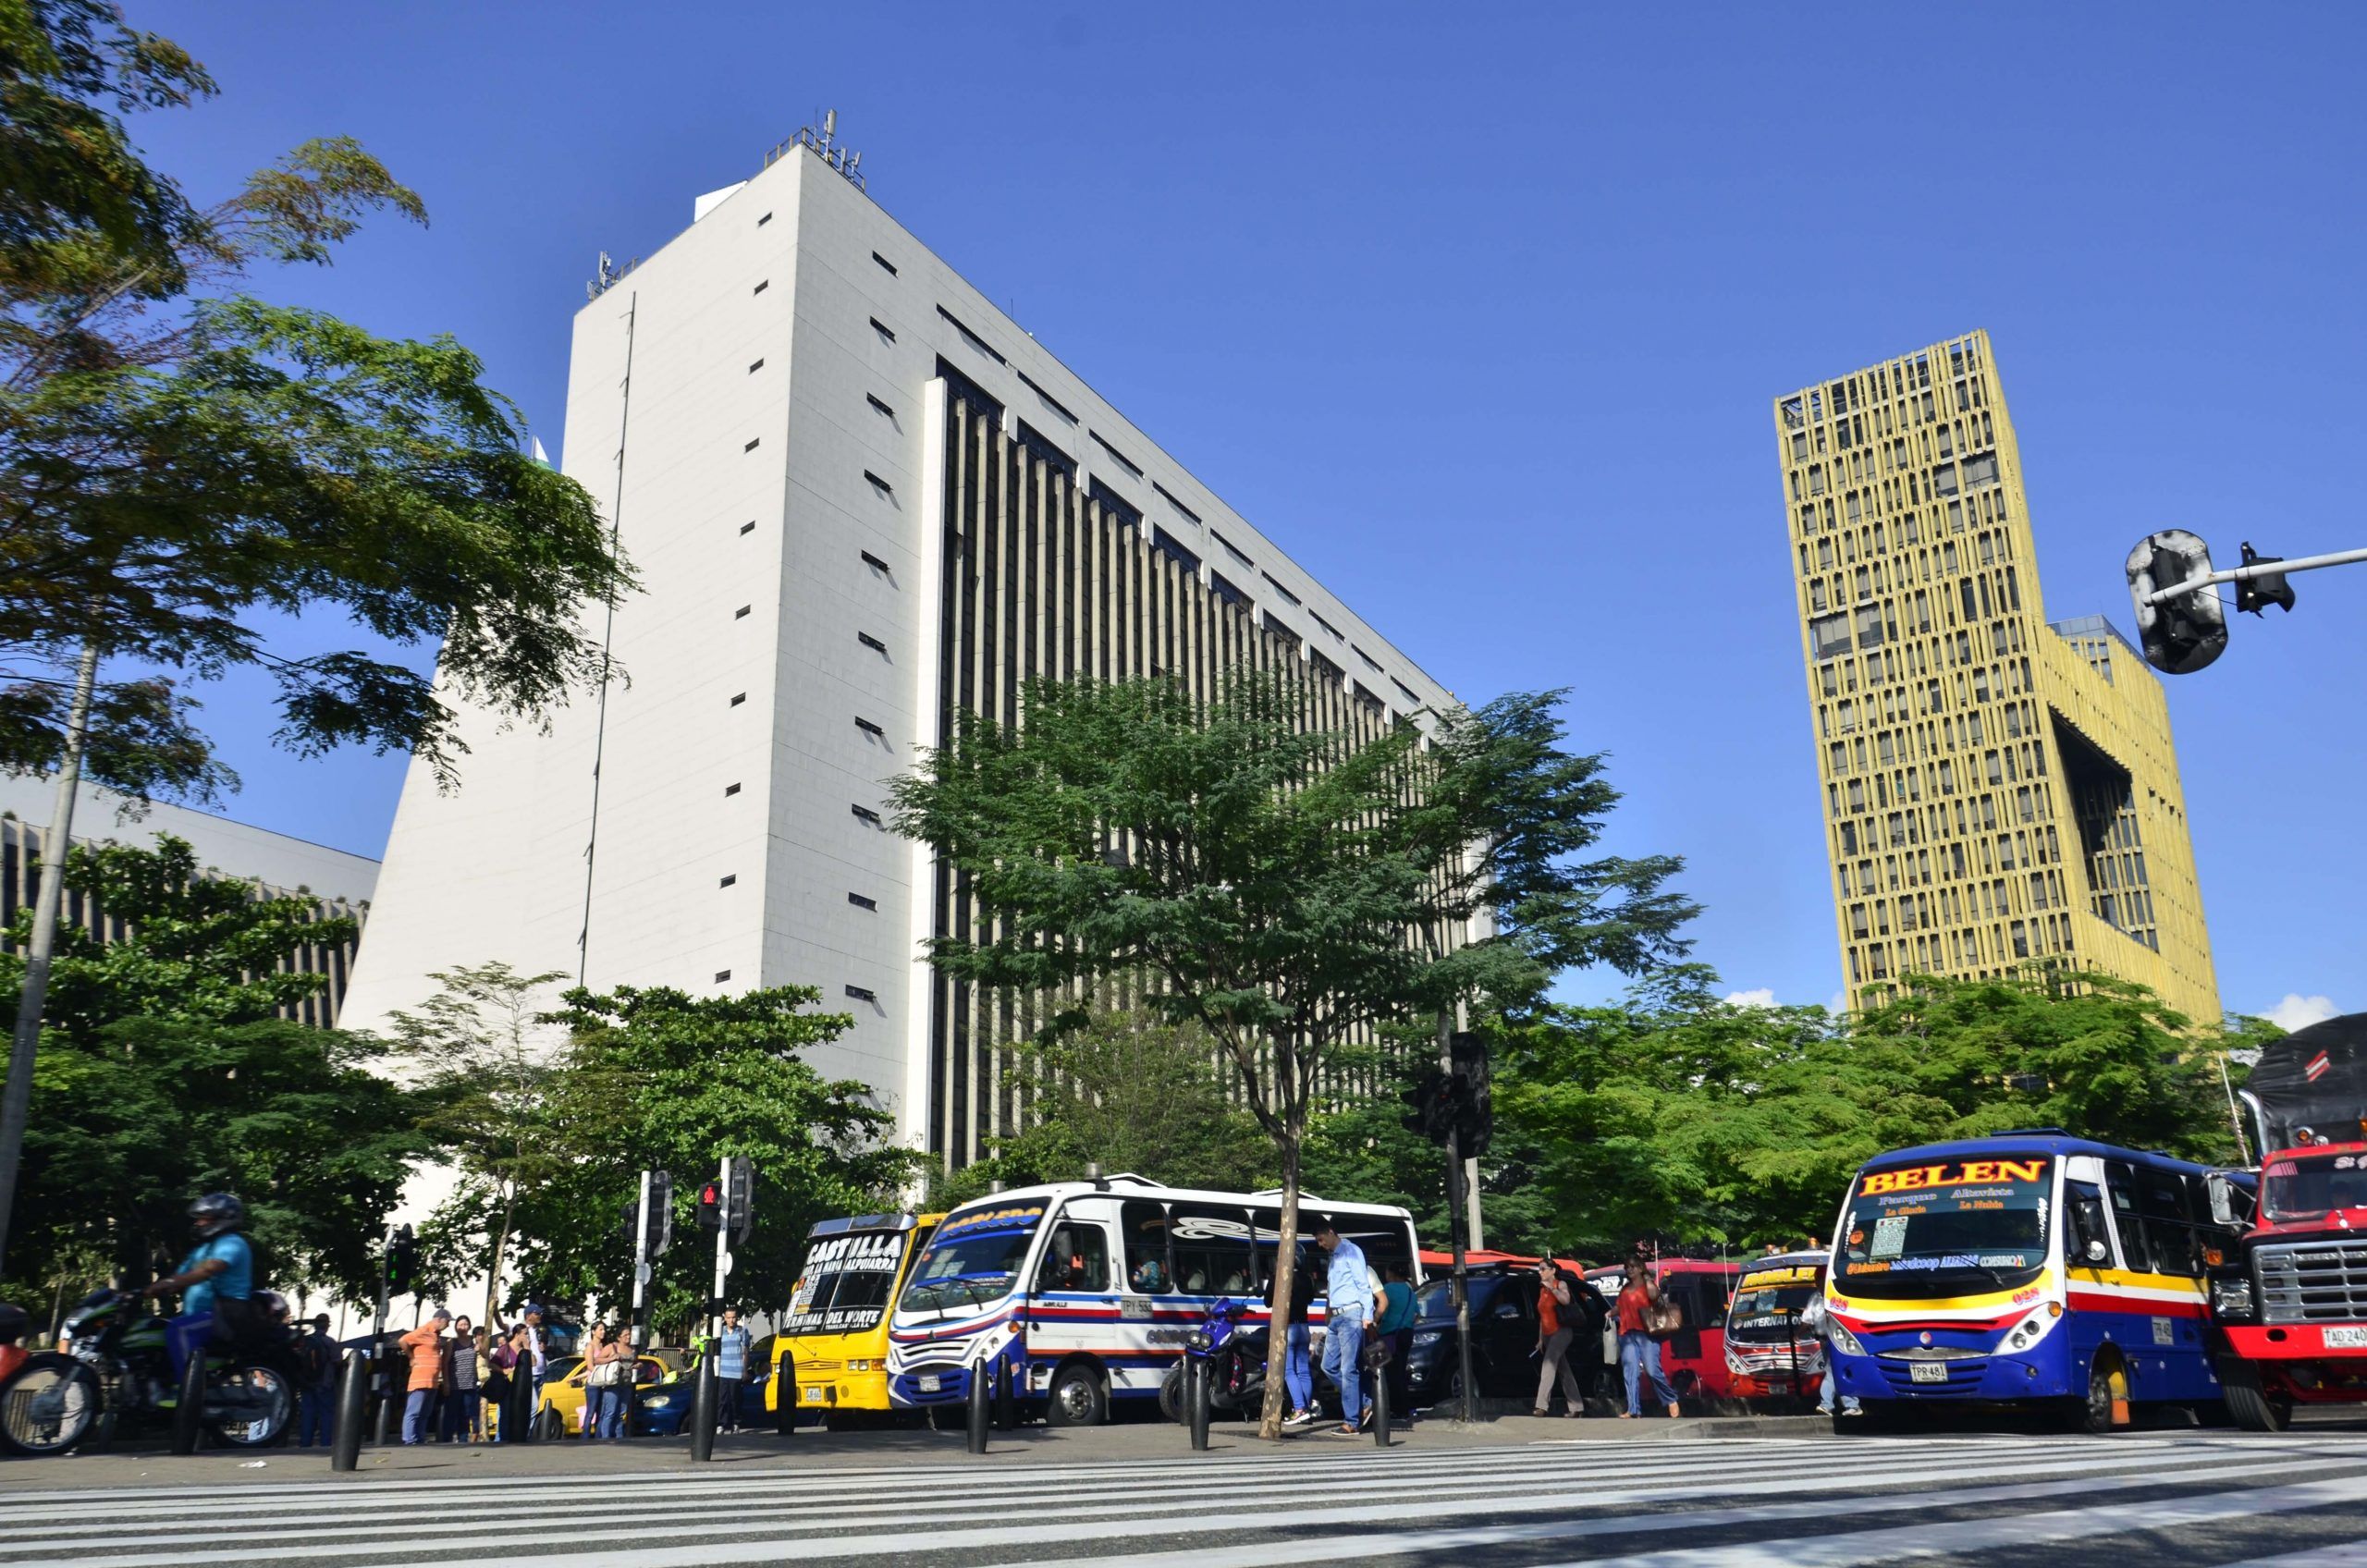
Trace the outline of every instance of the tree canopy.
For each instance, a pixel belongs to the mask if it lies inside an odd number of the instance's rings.
[[[206,876],[187,842],[161,834],[153,847],[75,848],[66,868],[71,893],[128,927],[107,945],[76,924],[62,926],[33,1096],[10,1269],[16,1280],[44,1280],[61,1265],[104,1264],[141,1280],[159,1253],[178,1259],[190,1243],[184,1210],[199,1193],[229,1189],[248,1204],[271,1284],[367,1295],[375,1284],[377,1224],[395,1201],[411,1161],[427,1149],[410,1092],[371,1069],[378,1053],[371,1041],[285,1020],[279,1011],[325,990],[326,975],[278,968],[309,944],[336,945],[353,938],[351,920],[324,917],[307,897],[264,897],[249,883]],[[31,913],[20,911],[11,935],[18,951],[0,952],[0,1009],[16,1004]]]
[[[507,1191],[486,1179],[465,1180],[428,1227],[428,1242],[446,1279],[472,1274],[484,1257],[505,1196],[517,1225],[517,1292],[548,1301],[579,1302],[596,1294],[605,1309],[629,1301],[632,1251],[618,1231],[621,1206],[636,1197],[641,1170],[668,1170],[677,1180],[673,1249],[656,1264],[650,1297],[653,1321],[679,1326],[706,1299],[713,1261],[712,1241],[694,1227],[694,1194],[724,1157],[748,1156],[755,1174],[754,1236],[736,1251],[730,1295],[755,1307],[784,1304],[795,1280],[807,1228],[819,1218],[893,1207],[916,1162],[889,1142],[894,1121],[861,1083],[824,1078],[803,1054],[853,1026],[850,1015],[812,1011],[821,994],[812,986],[783,986],[734,996],[699,997],[667,988],[567,991],[561,1010],[546,1016],[565,1037],[535,1095],[541,1162]]]

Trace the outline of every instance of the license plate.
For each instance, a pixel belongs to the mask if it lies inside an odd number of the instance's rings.
[[[941,1391],[942,1381],[941,1375],[921,1375],[917,1381],[920,1391],[929,1393]]]
[[[825,1390],[817,1386],[803,1390],[803,1398],[806,1403],[821,1403],[824,1400]]]
[[[1947,1380],[1947,1368],[1944,1363],[1933,1361],[1918,1361],[1910,1364],[1910,1381],[1916,1383],[1945,1384]]]
[[[2331,1349],[2367,1349],[2367,1327],[2346,1326],[2325,1328],[2323,1331],[2324,1347]]]

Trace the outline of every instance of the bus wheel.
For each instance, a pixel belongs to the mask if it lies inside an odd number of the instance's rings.
[[[1108,1397],[1098,1367],[1089,1361],[1072,1361],[1056,1369],[1048,1394],[1048,1422],[1053,1427],[1091,1427],[1104,1424],[1108,1418]]]
[[[2130,1385],[2125,1367],[2116,1355],[2099,1353],[2091,1364],[2087,1397],[2074,1411],[2072,1424],[2076,1429],[2092,1435],[2107,1435],[2130,1426]]]
[[[2231,1358],[2220,1361],[2218,1367],[2222,1390],[2228,1414],[2238,1427],[2250,1431],[2272,1433],[2280,1432],[2288,1427],[2292,1411],[2289,1402],[2273,1399],[2264,1391],[2256,1367],[2249,1363]]]

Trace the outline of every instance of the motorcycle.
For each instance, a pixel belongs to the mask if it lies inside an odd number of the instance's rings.
[[[1160,1410],[1167,1418],[1183,1424],[1190,1418],[1184,1406],[1184,1385],[1187,1363],[1198,1363],[1207,1368],[1210,1409],[1248,1415],[1261,1406],[1266,1378],[1266,1335],[1263,1327],[1253,1329],[1242,1323],[1249,1305],[1221,1298],[1208,1308],[1201,1326],[1184,1338],[1185,1354],[1163,1378],[1159,1395]]]
[[[175,1374],[166,1317],[141,1310],[140,1297],[104,1287],[84,1298],[64,1324],[66,1350],[34,1354],[0,1386],[0,1448],[27,1456],[60,1455],[86,1442],[102,1448],[127,1424],[171,1422],[177,1451],[192,1450],[201,1427],[228,1447],[257,1448],[279,1440],[291,1422],[295,1406],[294,1384],[283,1356],[227,1344],[209,1344]]]

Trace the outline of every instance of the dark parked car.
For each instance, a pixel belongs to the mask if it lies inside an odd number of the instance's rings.
[[[1473,1335],[1473,1366],[1478,1398],[1493,1400],[1533,1398],[1538,1376],[1538,1281],[1532,1270],[1491,1264],[1469,1273],[1470,1317]],[[1417,1289],[1416,1328],[1400,1384],[1414,1409],[1448,1404],[1458,1396],[1460,1369],[1451,1279],[1432,1277]]]

